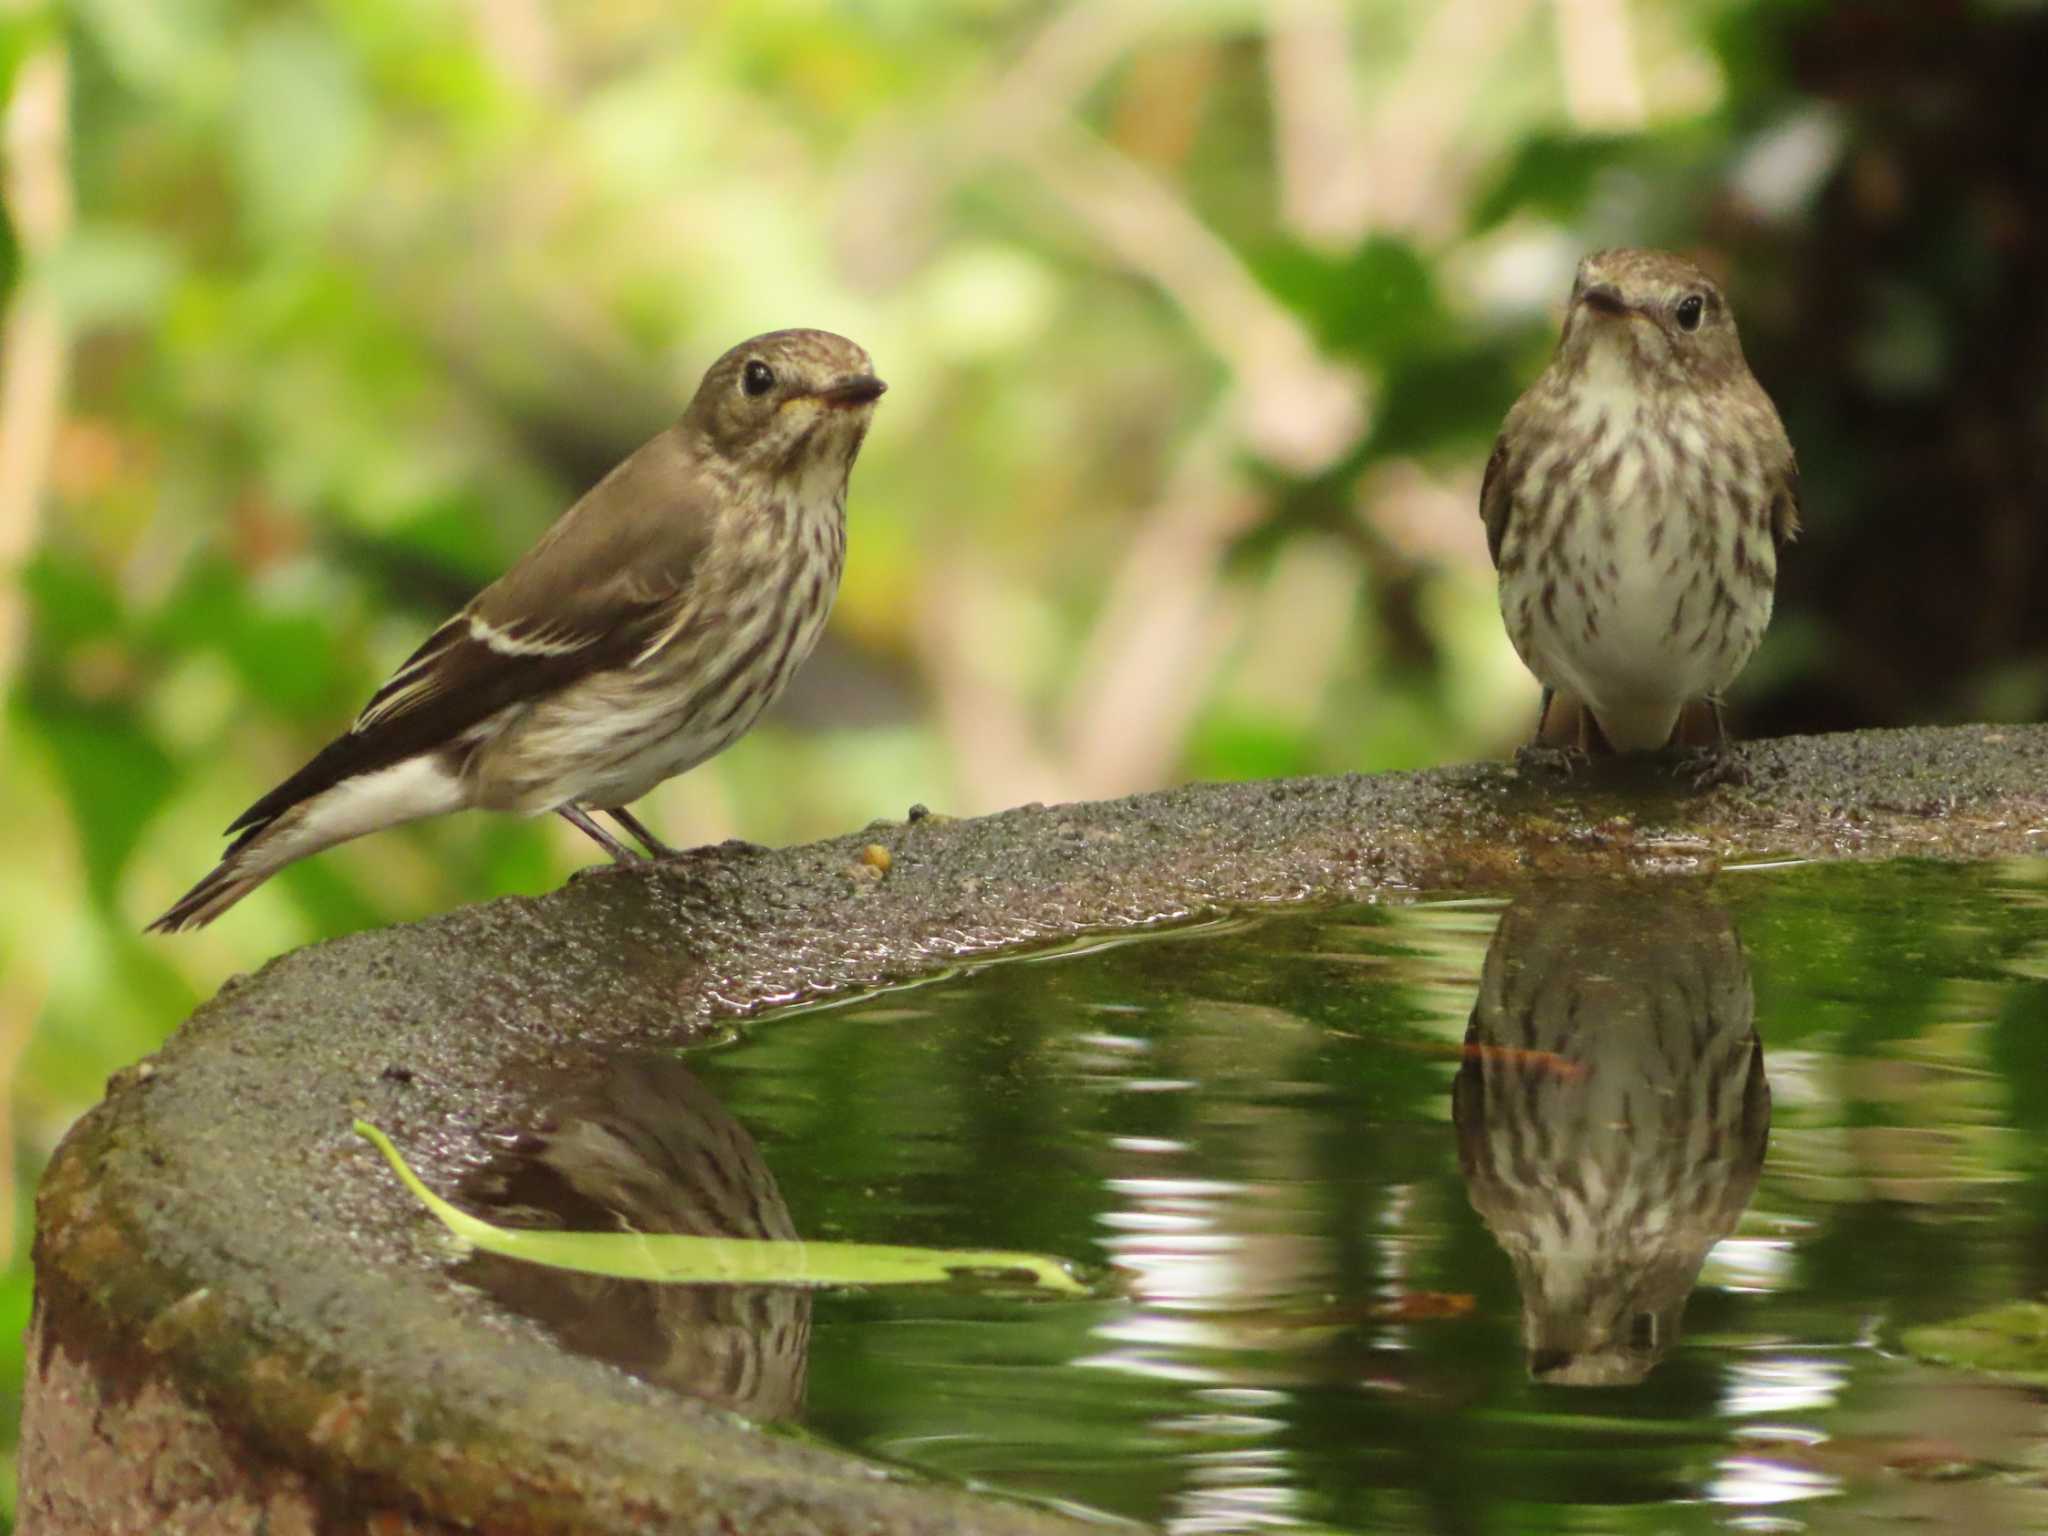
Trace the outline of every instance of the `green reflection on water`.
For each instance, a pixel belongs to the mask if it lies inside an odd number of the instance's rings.
[[[1900,1360],[1891,1347],[1906,1326],[1958,1316],[2048,1288],[2048,984],[2048,865],[1849,866],[1727,873],[1710,883],[1533,887],[1503,899],[1277,914],[984,968],[923,986],[767,1021],[689,1065],[741,1127],[804,1238],[1023,1249],[1125,1266],[1130,1294],[1068,1302],[960,1293],[819,1293],[791,1376],[811,1432],[936,1474],[1193,1531],[1314,1528],[1479,1531],[1814,1529],[1923,1518],[1951,1530],[2048,1529],[2048,1496],[2030,1487],[2040,1413],[2031,1394]]]

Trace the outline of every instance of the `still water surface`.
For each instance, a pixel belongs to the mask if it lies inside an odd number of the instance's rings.
[[[685,1057],[622,1062],[554,1107],[551,1135],[500,1160],[469,1203],[674,1230],[1036,1250],[1125,1270],[1124,1287],[1079,1302],[959,1288],[829,1294],[542,1281],[482,1260],[473,1275],[568,1341],[655,1380],[923,1472],[1182,1533],[1280,1530],[1501,1532],[2048,1531],[2048,1420],[2040,1393],[1918,1364],[1898,1348],[1902,1329],[2048,1291],[2048,864],[1963,868],[1904,865],[1738,871],[1704,883],[1538,885],[1504,897],[1264,915],[981,968],[917,987],[761,1021],[732,1043]]]

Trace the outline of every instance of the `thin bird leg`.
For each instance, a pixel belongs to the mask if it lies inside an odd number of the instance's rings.
[[[624,807],[608,808],[605,813],[611,817],[627,832],[641,843],[655,859],[673,859],[680,856],[681,852],[658,837]]]
[[[1559,772],[1570,778],[1587,760],[1588,754],[1575,738],[1559,744],[1550,744],[1547,739],[1556,690],[1545,684],[1542,691],[1535,734],[1531,741],[1517,750],[1515,760],[1518,767],[1543,772]],[[1591,716],[1582,706],[1578,729],[1583,735],[1583,722]]]
[[[558,814],[598,843],[611,857],[617,865],[630,866],[644,861],[641,855],[635,853],[615,838],[578,806],[567,805],[558,808]]]

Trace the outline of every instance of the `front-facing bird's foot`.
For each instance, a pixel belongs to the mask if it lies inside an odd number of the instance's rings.
[[[1591,754],[1579,746],[1550,746],[1537,743],[1528,743],[1518,749],[1514,759],[1515,767],[1522,772],[1574,777],[1591,764]]]
[[[1705,791],[1720,787],[1742,787],[1751,782],[1751,773],[1728,742],[1722,741],[1709,746],[1681,749],[1673,754],[1671,771],[1675,777],[1689,778],[1694,791]]]

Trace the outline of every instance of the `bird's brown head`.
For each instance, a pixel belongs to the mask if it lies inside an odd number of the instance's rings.
[[[1584,258],[1578,267],[1559,350],[1559,361],[1574,371],[1595,374],[1613,370],[1639,388],[1710,387],[1748,373],[1733,317],[1717,283],[1695,263],[1673,253],[1654,249],[1622,248],[1596,252]]]
[[[740,468],[767,473],[777,478],[804,475],[820,469],[849,469],[866,433],[875,402],[885,389],[864,349],[844,337],[820,330],[792,329],[758,335],[728,351],[711,366],[685,414],[681,426],[713,454]]]

